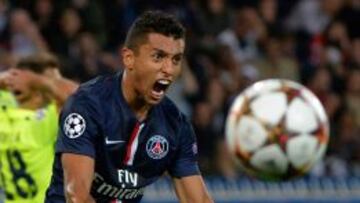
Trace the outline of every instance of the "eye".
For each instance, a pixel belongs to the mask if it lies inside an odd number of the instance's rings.
[[[154,53],[152,56],[153,61],[154,59],[154,62],[159,62],[164,58],[164,54],[160,53],[156,52],[158,53]]]
[[[182,56],[180,55],[176,55],[178,56],[174,56],[172,60],[173,64],[175,65],[179,65],[182,60]]]

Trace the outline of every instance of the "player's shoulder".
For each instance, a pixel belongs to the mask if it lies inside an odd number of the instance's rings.
[[[77,92],[75,92],[81,95],[94,96],[101,96],[110,92],[113,89],[110,87],[113,87],[116,80],[120,76],[117,74],[105,74],[107,75],[102,75],[88,81],[80,85]]]
[[[108,74],[106,75],[102,75],[81,84],[77,90],[69,99],[70,102],[80,103],[84,104],[85,103],[90,103],[94,104],[98,103],[101,99],[110,95],[113,90],[114,82],[116,81],[117,75],[118,74]]]
[[[68,98],[65,104],[62,109],[61,114],[61,118],[66,118],[65,116],[75,113],[79,114],[83,116],[95,118],[100,122],[104,121],[106,117],[106,113],[112,105],[109,102],[114,101],[113,96],[114,88],[117,74],[111,75],[105,75],[99,76],[91,80],[80,85],[76,92]]]
[[[170,98],[166,97],[162,100],[162,101],[159,106],[161,110],[161,113],[156,116],[160,117],[158,121],[160,122],[163,127],[169,130],[170,134],[174,135],[173,139],[174,138],[179,142],[184,139],[188,139],[192,140],[194,135],[193,133],[191,121],[190,121],[188,116],[183,113]]]
[[[187,119],[187,118],[184,113],[180,110],[172,100],[166,96],[159,105],[159,107],[165,116],[169,121],[172,121],[177,123],[180,124],[186,121]]]

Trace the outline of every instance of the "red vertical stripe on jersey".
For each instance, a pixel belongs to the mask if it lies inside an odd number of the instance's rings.
[[[137,122],[133,130],[127,146],[126,153],[125,157],[123,161],[124,164],[127,164],[130,158],[132,149],[132,145],[136,137],[136,134],[137,136],[139,130],[140,124],[141,123]]]
[[[126,202],[119,200],[115,199],[110,202],[112,203],[124,203]]]
[[[123,162],[126,165],[132,165],[132,162],[134,158],[136,150],[138,144],[138,140],[137,140],[142,128],[145,125],[143,124],[139,125],[141,124],[138,122],[137,122],[132,132],[131,136],[127,145],[126,154],[124,159]]]

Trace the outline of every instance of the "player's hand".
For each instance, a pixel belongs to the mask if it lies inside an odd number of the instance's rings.
[[[10,74],[9,76],[9,71],[3,71],[5,72],[1,72],[0,75],[0,89],[7,89],[8,84],[10,79],[9,78]]]
[[[6,82],[7,87],[12,90],[16,90],[20,89],[36,87],[39,82],[41,82],[41,76],[29,70],[22,70],[13,68],[9,70],[8,69],[8,74]]]

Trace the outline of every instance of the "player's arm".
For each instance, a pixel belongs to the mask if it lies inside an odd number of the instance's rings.
[[[95,151],[96,140],[99,133],[99,127],[101,119],[97,108],[88,95],[77,93],[75,93],[67,100],[60,113],[60,122],[58,138],[56,146],[56,153],[61,155],[61,160],[64,177],[64,191],[66,199],[68,203],[95,203],[95,202],[90,193],[91,184],[94,178],[95,162]],[[74,129],[76,125],[78,130]]]
[[[33,88],[39,89],[51,98],[55,99],[59,107],[63,106],[64,103],[69,96],[78,88],[78,84],[75,82],[65,78],[61,76],[57,69],[49,69],[44,72],[46,73],[40,74],[34,73],[33,71],[27,70],[20,70],[15,68],[9,70],[8,81],[14,84],[7,84],[12,86],[19,85],[20,82]]]
[[[88,156],[68,153],[64,153],[61,158],[63,167],[64,177],[64,188],[66,200],[67,203],[95,203],[95,200],[91,197],[90,192],[91,184],[93,179],[94,173],[94,159]]]
[[[204,183],[203,178],[199,175],[192,175],[194,176],[190,176],[179,178],[173,178],[176,194],[180,202],[181,203],[212,203],[213,201],[208,193]]]
[[[0,72],[0,89],[6,89],[7,79],[9,74],[8,71],[3,71],[5,72]]]
[[[71,80],[67,79],[63,77],[55,78],[51,78],[44,75],[38,75],[40,76],[38,81],[37,82],[37,87],[41,89],[46,93],[52,98],[54,98],[57,102],[59,107],[63,106],[63,105],[66,100],[71,94],[75,92],[79,85],[75,82]]]

